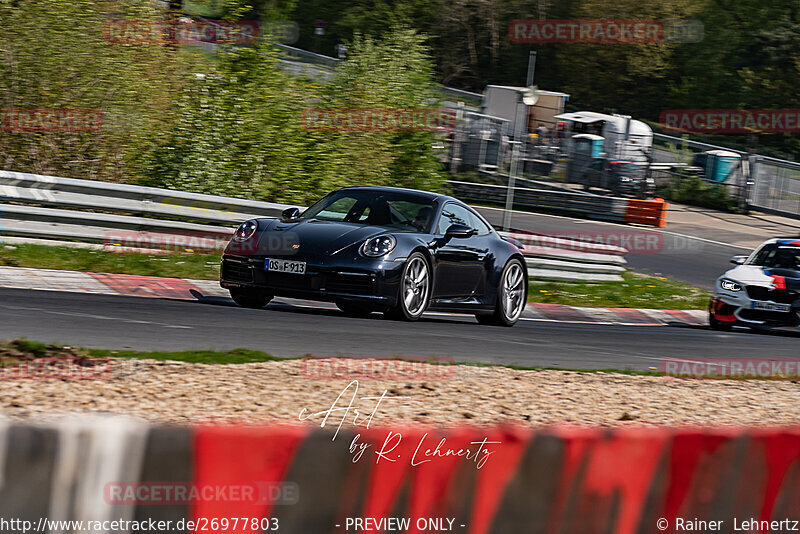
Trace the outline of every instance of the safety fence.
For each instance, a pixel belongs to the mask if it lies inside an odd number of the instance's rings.
[[[522,209],[557,212],[579,217],[621,223],[634,223],[660,227],[666,226],[668,204],[661,199],[651,200],[641,200],[595,195],[588,195],[577,192],[522,188],[516,188],[513,197],[513,207]],[[455,181],[450,181],[449,184],[455,196],[465,201],[501,205],[505,204],[508,192],[507,186]]]
[[[764,156],[751,156],[752,181],[748,201],[750,206],[766,211],[787,215],[800,216],[800,163],[792,162]]]
[[[641,150],[635,154],[617,154],[613,157],[600,153],[579,153],[569,131],[532,132],[516,143],[507,121],[477,113],[463,112],[452,133],[448,134],[441,144],[440,154],[454,181],[471,181],[475,175],[483,183],[498,183],[511,172],[518,179],[531,179],[606,195],[643,199],[655,197],[661,194],[673,194],[685,202],[695,202],[719,209],[754,209],[796,217],[800,216],[800,163],[749,153],[738,149],[657,133],[652,133],[652,142],[637,144]],[[584,135],[586,143],[603,143],[603,137]],[[702,198],[692,198],[692,189],[703,189]],[[697,186],[698,180],[706,186]]]
[[[256,533],[276,530],[288,534],[317,534],[349,532],[461,532],[479,534],[530,532],[631,534],[665,531],[792,531],[800,516],[800,428],[553,428],[537,429],[516,426],[439,428],[431,427],[341,428],[336,434],[307,426],[153,426],[118,418],[100,417],[37,425],[12,424],[2,427],[3,485],[0,489],[0,518],[24,521],[31,531],[54,531],[55,521],[76,521],[68,532],[80,532],[77,522],[101,521],[162,521],[160,532]],[[784,522],[782,528],[752,528],[753,522]],[[404,528],[387,528],[387,520],[408,522]]]

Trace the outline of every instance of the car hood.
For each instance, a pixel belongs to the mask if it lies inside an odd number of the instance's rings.
[[[355,223],[309,219],[310,220],[291,221],[273,220],[261,232],[259,238],[259,249],[265,253],[271,252],[263,251],[264,247],[273,253],[279,253],[283,250],[292,255],[326,256],[342,252],[352,246],[356,247],[371,237],[389,233],[398,233],[397,229],[389,229],[385,227],[359,224]]]
[[[727,271],[723,276],[745,284],[769,287],[773,284],[774,280],[773,276],[783,276],[786,280],[787,288],[794,289],[800,289],[800,272],[792,269],[782,269],[765,267],[750,265],[741,265]]]

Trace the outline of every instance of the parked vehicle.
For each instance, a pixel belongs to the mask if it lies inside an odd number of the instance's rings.
[[[584,169],[579,178],[580,182],[587,191],[594,187],[608,190],[615,196],[625,195],[643,199],[651,197],[655,194],[655,183],[652,177],[648,176],[646,167],[635,163],[626,161],[610,160],[602,157],[591,161]]]
[[[585,191],[597,188],[606,190],[617,196],[626,195],[642,198],[651,197],[655,191],[655,182],[648,172],[646,165],[639,162],[609,158],[604,150],[607,141],[604,137],[593,134],[579,134],[572,137],[572,151],[569,162],[568,171],[568,181],[582,185]]]

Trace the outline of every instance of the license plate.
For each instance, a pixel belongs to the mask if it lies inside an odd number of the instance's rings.
[[[306,274],[306,262],[266,258],[265,261],[265,270],[272,272],[281,272],[295,274]]]
[[[762,310],[766,311],[785,312],[791,312],[791,305],[789,304],[778,303],[759,301],[753,301],[751,305],[752,309]]]

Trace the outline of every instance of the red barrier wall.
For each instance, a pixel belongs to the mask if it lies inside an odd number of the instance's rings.
[[[418,518],[453,518],[453,531],[471,534],[556,533],[659,533],[658,520],[667,521],[666,532],[675,532],[676,520],[722,520],[721,532],[734,532],[733,520],[800,520],[800,428],[767,430],[630,428],[613,430],[556,428],[539,431],[515,427],[442,429],[399,428],[357,431],[342,429],[338,434],[293,427],[260,428],[198,427],[194,438],[196,483],[219,484],[289,481],[299,485],[299,501],[294,505],[256,507],[226,502],[196,503],[192,511],[194,518],[261,514],[279,519],[281,532],[314,533],[355,532],[345,528],[347,517],[408,517],[413,525]],[[461,456],[431,453],[441,441],[439,451],[469,451]],[[380,532],[375,529],[362,529],[357,532]],[[361,444],[365,452],[355,458]],[[414,527],[403,532],[422,532]]]

